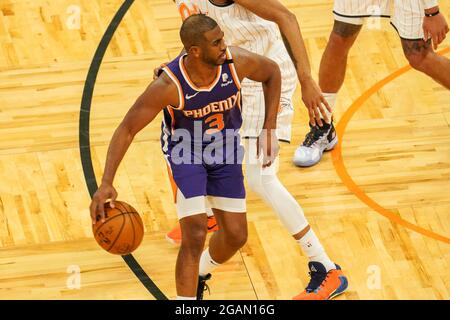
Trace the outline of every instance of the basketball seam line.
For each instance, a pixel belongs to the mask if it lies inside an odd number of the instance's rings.
[[[123,214],[121,215],[123,218],[123,222],[119,232],[116,238],[113,242],[109,249],[107,251],[109,252],[115,244],[119,238],[122,232],[125,225],[125,217]]]
[[[124,213],[122,213],[114,216],[105,221],[106,223],[106,221],[110,221],[116,218],[126,214],[131,214],[128,212]],[[105,223],[104,223],[96,230],[95,235],[96,237],[100,231],[105,225]]]

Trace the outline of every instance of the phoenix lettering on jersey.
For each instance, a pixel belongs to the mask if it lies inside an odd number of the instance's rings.
[[[183,112],[186,117],[198,119],[196,118],[202,118],[212,113],[222,112],[230,110],[237,106],[241,109],[241,96],[240,92],[239,92],[225,100],[220,101],[211,103],[204,107],[198,109],[190,110],[183,110]]]

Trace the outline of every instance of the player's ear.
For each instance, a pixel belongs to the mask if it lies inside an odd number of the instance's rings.
[[[194,57],[199,58],[201,55],[201,48],[198,46],[192,46],[189,50],[189,54],[193,55]]]

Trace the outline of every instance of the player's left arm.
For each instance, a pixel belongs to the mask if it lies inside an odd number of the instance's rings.
[[[291,12],[278,0],[235,0],[234,2],[244,7],[264,19],[277,23],[286,48],[295,66],[302,91],[302,99],[309,111],[310,119],[313,125],[317,121],[321,126],[322,124],[320,115],[322,114],[325,120],[329,120],[323,104],[330,113],[332,110],[323,96],[321,89],[314,80],[311,74],[311,68],[303,37],[296,16]]]
[[[240,80],[247,78],[257,82],[261,82],[263,87],[265,100],[265,118],[263,128],[264,129],[258,140],[258,153],[261,148],[263,152],[263,167],[270,166],[278,155],[279,147],[276,135],[277,116],[280,102],[281,88],[281,73],[277,63],[270,59],[237,47],[229,47],[232,54],[237,74]],[[243,108],[248,107],[243,105]]]
[[[440,11],[439,6],[437,0],[421,0],[425,8],[425,15],[423,24],[424,38],[425,41],[432,39],[434,49],[436,50],[446,37],[446,35],[449,31],[449,27],[446,20],[444,16]]]

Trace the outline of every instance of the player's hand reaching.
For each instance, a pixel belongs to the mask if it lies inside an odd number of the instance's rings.
[[[427,41],[431,38],[433,43],[433,48],[436,50],[441,43],[443,42],[446,37],[446,35],[449,31],[449,27],[445,18],[443,14],[440,13],[436,15],[431,17],[425,17],[423,22],[424,40]],[[437,7],[429,10],[434,10],[435,13],[438,9]],[[429,12],[432,13],[434,12]]]
[[[329,123],[330,123],[329,114],[333,111],[324,97],[320,88],[317,84],[311,77],[306,80],[302,81],[301,85],[302,95],[302,99],[304,103],[308,110],[310,122],[314,127],[317,123],[321,127],[323,124],[322,119]]]
[[[257,141],[257,156],[259,159],[261,151],[262,153],[263,159],[262,163],[264,168],[271,166],[274,162],[279,152],[279,144],[275,129],[263,129]]]
[[[95,193],[92,199],[90,206],[90,213],[93,225],[99,220],[105,221],[104,205],[108,199],[111,199],[111,207],[114,208],[114,202],[116,199],[118,194],[114,187],[110,184],[102,183],[98,189]]]

